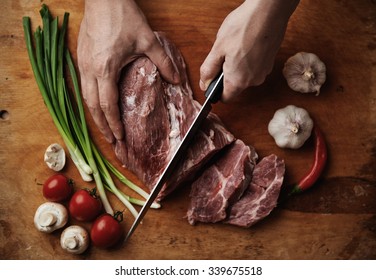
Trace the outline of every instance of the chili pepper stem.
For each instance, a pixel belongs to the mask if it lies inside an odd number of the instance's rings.
[[[289,193],[288,196],[290,196],[301,193],[302,191],[302,190],[299,185],[294,185],[292,189]]]

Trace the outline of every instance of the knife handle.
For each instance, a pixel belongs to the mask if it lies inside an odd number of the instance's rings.
[[[222,71],[209,85],[205,93],[206,98],[208,98],[209,99],[211,103],[215,103],[219,101],[221,97],[223,90],[223,80],[224,76]]]

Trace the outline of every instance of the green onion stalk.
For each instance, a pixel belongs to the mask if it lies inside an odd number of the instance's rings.
[[[113,215],[114,213],[106,194],[105,189],[113,193],[126,206],[133,216],[137,216],[137,211],[132,204],[143,205],[144,201],[126,195],[116,187],[109,172],[114,175],[124,184],[146,199],[148,194],[129,180],[108,161],[99,151],[89,136],[79,84],[74,64],[69,50],[65,45],[65,39],[68,23],[69,13],[65,13],[61,28],[59,28],[58,17],[52,18],[47,6],[43,3],[40,13],[43,24],[43,30],[39,25],[34,34],[35,47],[32,43],[30,17],[23,17],[23,25],[26,45],[33,73],[45,104],[67,148],[72,159],[84,181],[90,181],[94,178],[98,192],[107,213]],[[74,97],[70,94],[64,74],[64,65],[67,65],[74,89]],[[152,207],[157,209],[161,206],[155,202]]]

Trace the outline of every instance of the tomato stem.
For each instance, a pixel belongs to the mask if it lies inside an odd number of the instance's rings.
[[[123,212],[125,211],[116,211],[113,216],[115,220],[117,220],[119,223],[123,221]]]

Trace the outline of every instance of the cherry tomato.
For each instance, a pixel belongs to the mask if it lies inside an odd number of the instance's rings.
[[[69,203],[69,211],[72,217],[79,221],[83,221],[86,222],[94,220],[100,213],[102,209],[102,205],[101,200],[95,194],[96,190],[95,188],[91,190],[85,189],[81,189],[75,192],[72,197]]]
[[[43,196],[48,200],[54,202],[60,202],[66,200],[71,196],[73,188],[73,181],[62,174],[55,174],[51,176],[44,182],[43,187]]]
[[[118,212],[113,216],[107,213],[100,216],[95,220],[92,226],[90,234],[91,240],[94,245],[100,248],[108,248],[115,245],[120,239],[123,235],[123,230],[120,224],[121,220],[122,221],[122,212]],[[120,215],[121,219],[119,220]]]

